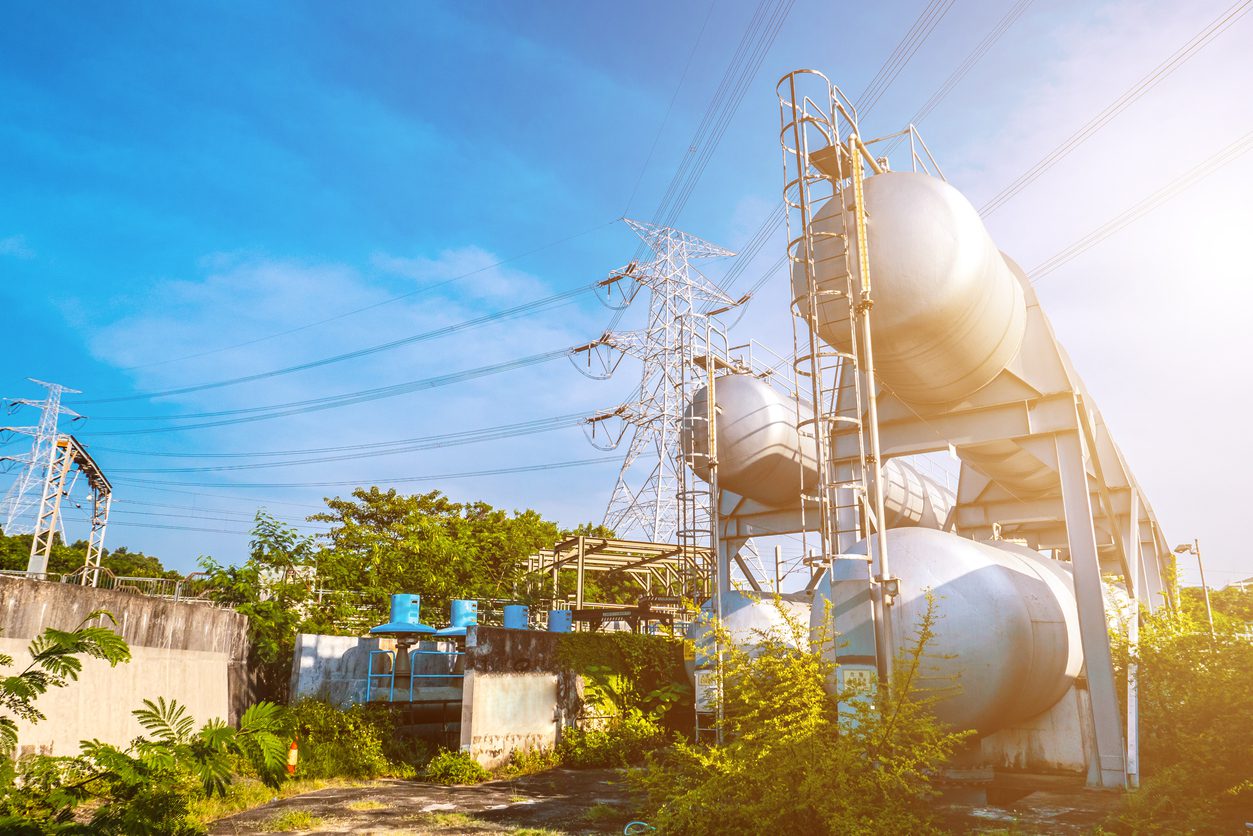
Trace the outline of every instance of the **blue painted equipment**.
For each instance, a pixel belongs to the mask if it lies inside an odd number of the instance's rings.
[[[477,625],[478,609],[478,602],[474,600],[466,600],[458,599],[451,602],[451,621],[450,626],[436,630],[436,636],[466,636],[467,627]]]
[[[517,629],[524,630],[529,629],[529,607],[525,605],[506,605],[504,608],[504,627],[510,629]]]
[[[548,631],[556,633],[568,633],[572,632],[573,614],[572,610],[550,610],[548,613]]]
[[[390,622],[374,627],[370,630],[370,634],[432,634],[436,632],[434,627],[419,622],[421,598],[417,594],[392,594],[391,600]]]

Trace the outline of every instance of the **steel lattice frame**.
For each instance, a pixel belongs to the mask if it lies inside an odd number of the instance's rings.
[[[737,304],[691,264],[695,259],[731,256],[735,253],[678,230],[627,219],[627,223],[656,256],[646,263],[634,263],[618,274],[650,292],[647,327],[633,332],[609,332],[583,349],[590,351],[604,346],[641,360],[641,382],[634,398],[616,409],[591,418],[592,424],[614,417],[625,421],[623,436],[630,430],[627,450],[604,517],[604,524],[621,536],[636,535],[655,543],[677,542],[696,548],[707,546],[713,529],[709,489],[693,477],[684,463],[680,442],[686,406],[706,378],[702,368],[707,357],[726,358],[726,341],[711,317],[716,311]]]
[[[13,399],[8,402],[10,413],[22,406],[33,406],[40,410],[40,420],[35,427],[0,427],[0,431],[29,435],[33,438],[30,450],[26,455],[0,457],[0,461],[14,462],[25,466],[0,501],[0,517],[3,521],[3,529],[6,534],[26,534],[35,532],[37,521],[34,514],[40,504],[40,493],[45,484],[56,454],[56,444],[58,437],[58,419],[62,414],[77,418],[78,414],[60,403],[63,394],[76,394],[80,391],[56,384],[30,379],[35,383],[48,389],[48,394],[44,400]],[[29,521],[22,520],[29,514]]]

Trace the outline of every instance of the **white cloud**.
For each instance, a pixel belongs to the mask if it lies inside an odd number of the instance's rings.
[[[25,260],[31,259],[35,257],[35,253],[28,245],[23,235],[14,235],[0,238],[0,256],[10,256]]]
[[[499,257],[476,246],[468,246],[443,251],[433,258],[421,256],[405,257],[378,252],[372,258],[373,266],[384,272],[414,280],[422,286],[446,288],[446,292],[462,293],[484,299],[524,301],[546,289],[544,283],[526,273],[508,267],[500,263]]]

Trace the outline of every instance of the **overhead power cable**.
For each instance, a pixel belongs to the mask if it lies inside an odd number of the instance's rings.
[[[909,121],[910,125],[916,126],[926,119],[979,62],[1024,13],[1031,4],[1033,0],[1018,0],[975,47],[932,95],[915,113]],[[888,155],[905,140],[903,136],[894,140],[884,149],[883,154]]]
[[[1049,170],[1131,105],[1167,78],[1250,11],[1253,0],[1240,0],[1211,22],[1173,54],[1134,84],[1120,96],[982,206],[979,211],[981,215],[989,216]]]
[[[657,146],[686,78],[716,4],[716,0],[711,0],[700,29],[692,42],[692,46],[669,101],[665,112],[652,141],[649,150],[637,176],[623,212],[624,217],[628,216],[641,182],[656,150]]]
[[[369,451],[382,448],[403,452],[416,445],[440,444],[468,439],[475,440],[482,436],[508,435],[581,423],[587,413],[572,413],[562,415],[516,423],[456,432],[447,434],[316,448],[239,452],[149,451],[93,445],[89,448],[92,453],[106,452],[147,457],[208,459],[237,458],[255,458],[328,454],[353,451]],[[110,468],[109,472],[119,472],[114,468]]]
[[[178,473],[221,472],[262,469],[346,461],[471,444],[535,434],[582,425],[588,416],[584,414],[576,414],[474,431],[426,437],[404,446],[372,449],[373,445],[352,445],[352,452],[308,458],[226,465],[154,468],[109,467],[109,474],[130,473]],[[200,454],[210,456],[223,454]],[[241,454],[224,454],[230,456]]]
[[[1031,281],[1036,284],[1042,279],[1089,249],[1160,206],[1186,189],[1253,149],[1253,132],[1250,132],[1136,204],[1075,242],[1070,246],[1035,267],[1029,274]]]
[[[578,296],[595,290],[599,284],[591,283],[502,310],[388,342],[283,368],[212,382],[157,391],[75,401],[74,405],[107,403],[174,396],[258,381],[330,365],[444,337],[499,321],[561,306]]]
[[[955,0],[931,0],[867,86],[856,104],[859,119],[869,112],[879,101],[952,6]]]
[[[426,482],[565,469],[600,464],[621,463],[621,457],[609,456],[576,460],[451,473],[411,476],[318,482],[245,483],[231,484],[155,480],[124,477],[112,481],[122,484],[143,485],[165,485],[189,487],[242,488],[262,488],[273,489],[286,488],[363,487],[370,485],[381,486]]]
[[[502,266],[606,228],[618,222],[619,217],[579,232],[449,278],[384,300],[285,330],[258,337],[242,342],[194,353],[124,368],[124,371],[154,367],[201,357],[245,347],[289,335],[334,322],[391,304],[425,294],[486,271]]]
[[[564,348],[499,363],[403,383],[301,401],[254,407],[170,416],[102,416],[92,420],[181,420],[230,416],[221,420],[175,426],[96,432],[84,432],[79,435],[94,437],[172,432],[260,421],[351,405],[449,385],[542,363],[570,354],[573,348]]]

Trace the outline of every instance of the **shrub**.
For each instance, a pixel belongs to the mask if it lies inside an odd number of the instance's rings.
[[[706,747],[680,742],[651,756],[645,768],[631,771],[630,781],[645,794],[650,823],[666,834],[720,834],[736,832],[830,834],[914,834],[938,832],[928,809],[935,794],[930,781],[966,734],[944,730],[929,709],[934,696],[918,692],[917,683],[936,620],[931,606],[917,626],[914,640],[895,661],[892,685],[873,694],[831,691],[836,666],[826,655],[807,651],[811,633],[780,606],[787,630],[760,633],[750,654],[723,632],[722,708],[725,743]]]
[[[666,739],[664,729],[656,720],[637,709],[631,709],[620,716],[610,718],[599,727],[564,729],[557,750],[563,765],[576,768],[624,767],[642,762],[646,753],[663,745]]]
[[[321,700],[305,699],[290,707],[291,729],[299,737],[300,753],[299,775],[312,778],[372,778],[382,776],[413,778],[430,755],[426,744],[416,738],[400,736],[392,713],[385,706],[355,705],[345,710]]]
[[[444,750],[439,750],[426,766],[425,776],[428,780],[436,783],[460,785],[480,783],[489,779],[491,775],[468,752]]]
[[[1127,665],[1134,660],[1138,667],[1142,788],[1128,796],[1124,808],[1106,825],[1121,833],[1237,832],[1244,824],[1253,794],[1253,688],[1253,642],[1232,622],[1216,621],[1216,635],[1212,639],[1206,624],[1192,615],[1174,613],[1164,608],[1143,618],[1138,648],[1133,651],[1122,634],[1113,634],[1119,686],[1125,685]]]

